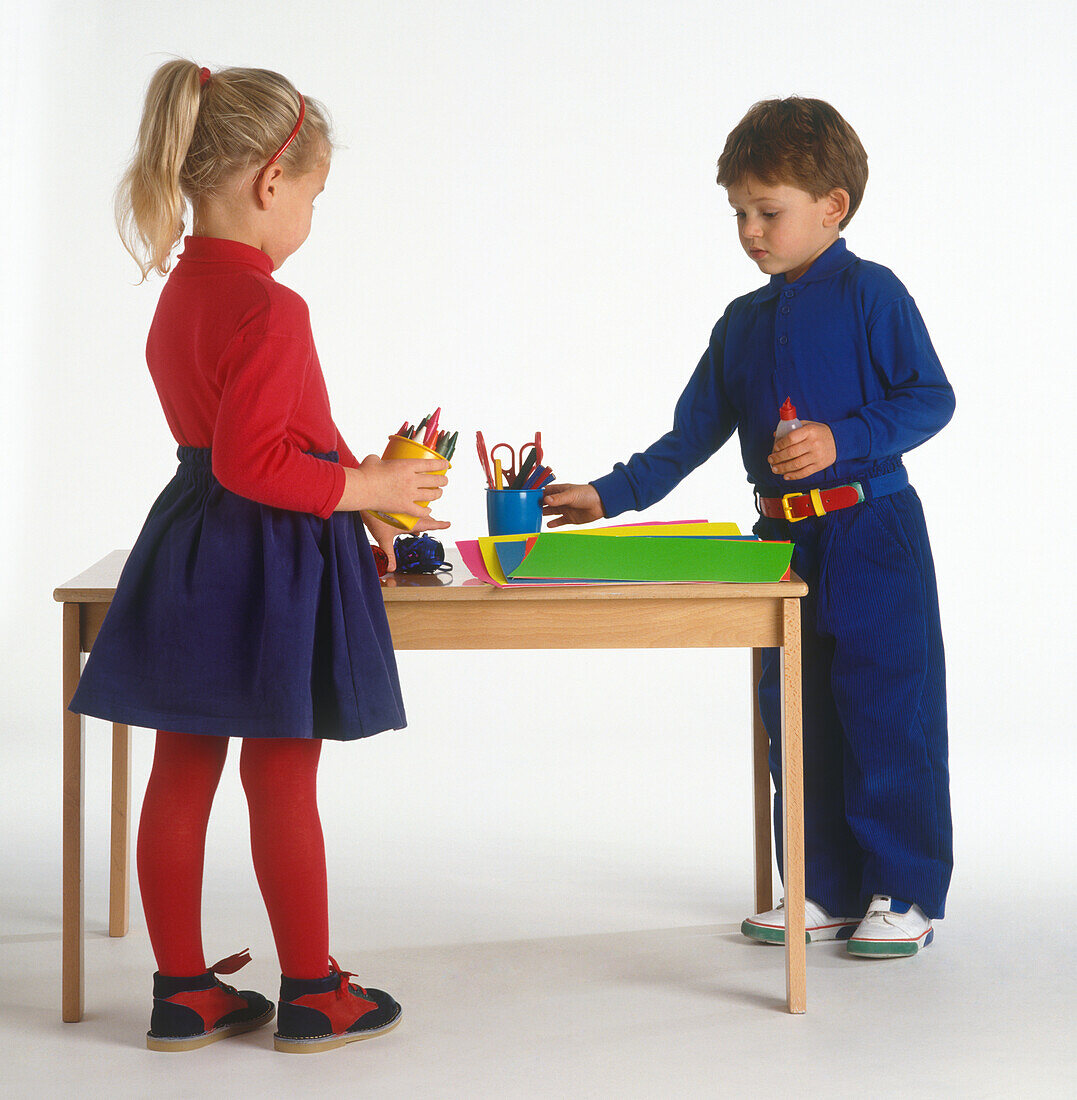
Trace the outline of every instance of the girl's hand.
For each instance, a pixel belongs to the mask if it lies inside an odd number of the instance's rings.
[[[831,466],[836,460],[836,446],[832,432],[826,424],[808,421],[775,442],[773,451],[767,458],[773,473],[780,475],[786,480],[800,480]]]
[[[370,513],[363,510],[361,516],[363,521],[378,545],[387,556],[387,572],[391,573],[395,571],[396,565],[393,543],[396,536],[402,533],[399,529]]]
[[[446,529],[451,525],[450,521],[445,521],[437,520],[430,517],[419,519],[410,532],[402,532],[398,531],[397,534],[418,534],[424,532]]]
[[[543,515],[554,515],[558,516],[546,526],[553,528],[569,523],[581,524],[604,518],[605,512],[597,490],[590,484],[578,484],[558,483],[546,489],[543,496],[542,511]]]
[[[417,517],[425,530],[441,529],[448,526],[447,522],[432,520],[430,507],[419,505],[417,501],[434,501],[442,496],[442,488],[447,482],[445,461],[438,459],[393,459],[385,460],[370,454],[361,463],[358,469],[345,467],[345,490],[336,508],[343,511],[374,510]]]
[[[387,558],[387,572],[395,572],[396,564],[394,549],[394,539],[402,534],[416,534],[425,531],[446,529],[451,524],[447,521],[439,521],[431,519],[419,520],[410,532],[403,531],[369,512],[363,511],[361,515],[364,523]]]

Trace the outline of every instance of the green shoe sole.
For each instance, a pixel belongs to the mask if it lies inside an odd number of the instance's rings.
[[[753,924],[746,920],[742,924],[740,930],[743,935],[758,942],[775,945],[784,946],[785,942],[785,932],[783,928],[769,928]],[[805,931],[805,943],[808,944],[812,942],[810,933]]]
[[[933,930],[929,930],[922,946],[916,941],[899,941],[895,942],[879,941],[859,941],[851,938],[847,943],[847,950],[851,955],[868,958],[898,958],[909,957],[917,954],[921,947],[927,947],[933,940]]]

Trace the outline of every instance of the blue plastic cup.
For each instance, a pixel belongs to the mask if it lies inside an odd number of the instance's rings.
[[[542,516],[541,505],[544,489],[487,489],[487,513],[490,536],[537,533],[541,530]]]

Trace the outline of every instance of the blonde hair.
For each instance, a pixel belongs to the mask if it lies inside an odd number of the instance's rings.
[[[302,103],[298,92],[286,78],[267,69],[229,68],[209,75],[193,62],[179,59],[161,65],[149,82],[135,153],[116,191],[115,214],[120,237],[146,278],[150,271],[168,273],[171,252],[184,233],[188,203],[193,209],[203,197],[214,195],[238,173],[264,165],[284,143],[296,125]],[[332,151],[331,127],[326,109],[315,100],[305,99],[305,118],[299,131],[278,162],[288,175],[301,175],[317,167]]]

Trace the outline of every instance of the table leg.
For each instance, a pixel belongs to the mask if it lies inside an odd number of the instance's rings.
[[[782,732],[784,872],[786,929],[787,1000],[790,1013],[803,1013],[806,1008],[805,895],[804,872],[803,780],[800,607],[798,599],[783,599],[782,695]]]
[[[758,700],[758,686],[762,671],[762,649],[753,647],[751,658],[751,683],[753,747],[753,798],[754,820],[755,886],[755,913],[768,912],[773,906],[773,887],[771,841],[772,801],[768,759],[769,747],[767,732],[763,723]]]
[[[62,653],[63,683],[63,802],[62,853],[63,880],[62,893],[62,1019],[66,1022],[76,1022],[82,1019],[84,1006],[83,993],[83,868],[84,718],[66,709],[77,685],[81,671],[80,605],[66,602],[63,607]]]
[[[129,726],[113,723],[111,841],[109,926],[109,935],[113,937],[125,937],[129,928],[130,795],[131,738]]]

